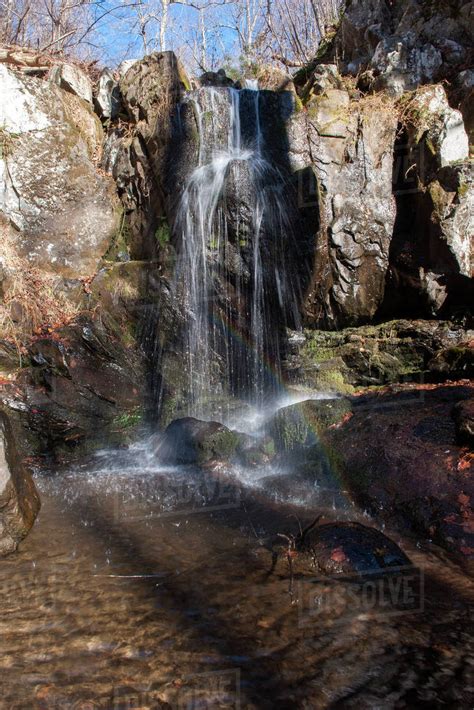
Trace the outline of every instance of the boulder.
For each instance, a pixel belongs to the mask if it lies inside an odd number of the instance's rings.
[[[11,425],[6,415],[0,411],[0,556],[14,552],[32,527],[40,508],[40,501],[31,474],[27,470],[18,454],[14,441]]]
[[[307,82],[301,92],[303,99],[307,101],[312,94],[317,95],[322,94],[331,89],[343,90],[343,85],[342,78],[339,74],[336,64],[318,64],[312,72]]]
[[[398,545],[378,530],[353,522],[335,522],[326,524],[318,525],[308,532],[304,538],[301,546],[297,546],[297,558],[306,555],[311,559],[311,566],[318,572],[331,575],[338,574],[374,575],[411,566],[410,561]]]
[[[295,87],[291,76],[285,72],[273,66],[263,66],[258,68],[257,78],[257,82],[259,90],[267,90],[279,92],[284,91],[295,93]]]
[[[473,447],[474,445],[474,399],[470,398],[457,404],[453,409],[453,416],[455,423],[457,437],[460,443]]]
[[[92,87],[91,81],[85,72],[75,65],[65,63],[55,64],[50,73],[50,81],[61,88],[77,96],[90,104],[93,102]]]
[[[240,435],[217,422],[201,421],[190,416],[171,422],[166,429],[158,450],[158,457],[165,464],[193,464],[202,465],[214,460],[227,461],[235,455],[240,439]]]
[[[118,83],[115,79],[113,73],[106,67],[101,74],[97,88],[97,92],[94,98],[94,106],[97,113],[102,120],[114,119],[118,116],[120,108],[120,92],[118,87]]]
[[[309,400],[280,409],[265,426],[265,429],[273,440],[276,452],[288,454],[319,444],[319,435],[322,430],[341,421],[346,415],[351,413],[351,404],[347,398],[335,398],[326,400]]]
[[[469,141],[464,125],[462,113],[450,107],[444,87],[439,85],[419,88],[410,104],[410,112],[413,117],[413,127],[410,135],[418,142],[424,137],[439,162],[439,168],[454,162],[466,160],[469,156]]]
[[[200,76],[198,80],[201,87],[207,86],[226,87],[236,87],[236,83],[231,78],[227,76],[224,69],[220,69],[216,72],[212,71],[205,72]]]
[[[0,108],[0,120],[2,140],[2,153],[0,163],[0,210],[15,230],[15,251],[32,265],[68,278],[88,277],[94,274],[118,226],[118,206],[113,181],[99,172],[97,163],[100,153],[103,134],[99,120],[87,103],[51,84],[21,75],[5,65],[0,65],[0,85],[3,98]]]

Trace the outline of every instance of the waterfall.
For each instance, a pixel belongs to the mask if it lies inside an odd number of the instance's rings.
[[[261,119],[261,92],[255,89],[203,88],[187,93],[184,102],[193,113],[198,134],[197,164],[186,178],[176,213],[174,232],[179,251],[174,283],[175,294],[185,308],[184,344],[188,386],[188,412],[196,416],[212,415],[212,402],[219,398],[238,397],[259,406],[278,389],[281,377],[280,335],[288,319],[285,311],[290,310],[294,322],[297,300],[288,270],[289,249],[294,221],[289,210],[287,179],[268,157]]]

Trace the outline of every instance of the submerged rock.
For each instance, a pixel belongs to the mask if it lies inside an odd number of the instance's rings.
[[[315,569],[326,574],[373,574],[411,565],[410,561],[399,546],[378,530],[353,522],[336,522],[317,526],[308,532],[302,541],[296,540],[296,549],[298,556],[309,555]]]
[[[474,446],[474,398],[458,403],[453,409],[453,413],[452,413],[455,423],[457,437],[460,443],[470,446]]]
[[[17,452],[10,423],[6,415],[0,411],[0,556],[14,552],[23,538],[27,535],[34,522],[40,508],[40,501],[31,475],[24,466]]]
[[[171,422],[163,434],[163,439],[158,451],[158,456],[164,463],[173,464],[195,464],[202,465],[213,460],[227,461],[235,455],[241,436],[218,422],[201,421],[190,416]]]

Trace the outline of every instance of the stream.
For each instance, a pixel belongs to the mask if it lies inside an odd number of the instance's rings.
[[[341,708],[473,707],[473,581],[439,549],[389,533],[416,566],[402,586],[380,587],[380,580],[329,577],[297,572],[295,594],[290,598],[288,567],[283,555],[272,574],[268,536],[293,531],[321,512],[326,521],[348,519],[374,525],[368,516],[354,507],[342,491],[325,507],[321,494],[308,479],[291,493],[277,485],[278,475],[268,476],[216,468],[164,468],[156,461],[153,439],[145,439],[127,450],[103,451],[74,469],[37,473],[36,480],[43,503],[39,519],[18,553],[4,560],[1,569],[2,707],[13,708],[259,708]]]

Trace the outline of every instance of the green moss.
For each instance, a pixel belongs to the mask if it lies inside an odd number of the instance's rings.
[[[185,90],[186,91],[190,91],[192,87],[189,79],[186,73],[182,67],[178,64],[178,73],[179,79]]]
[[[167,219],[165,217],[161,217],[159,225],[155,232],[155,238],[158,243],[162,248],[169,244],[171,237],[171,233]]]
[[[121,430],[128,429],[138,426],[142,422],[143,418],[143,413],[138,407],[137,409],[127,412],[121,414],[114,418],[112,424],[112,428]]]
[[[458,197],[463,198],[461,197],[465,197],[468,193],[470,188],[469,184],[465,182],[461,182],[458,187],[457,192]]]
[[[0,159],[5,161],[12,152],[14,148],[15,143],[21,135],[7,131],[4,127],[0,127]]]
[[[118,207],[118,228],[111,238],[110,244],[103,258],[104,261],[116,261],[120,253],[129,254],[129,247],[132,237],[131,230],[124,211],[122,207]]]

